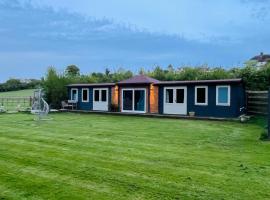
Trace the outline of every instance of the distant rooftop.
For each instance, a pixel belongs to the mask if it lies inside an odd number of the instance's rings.
[[[120,84],[150,84],[154,83],[155,84],[160,82],[160,81],[150,77],[143,75],[138,75],[133,77],[132,77],[129,79],[121,81],[118,84],[122,85]]]
[[[259,55],[255,56],[249,60],[252,60],[260,62],[266,62],[270,61],[270,55],[268,54],[264,54],[263,52]]]

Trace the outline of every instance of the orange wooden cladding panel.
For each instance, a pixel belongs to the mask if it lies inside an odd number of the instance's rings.
[[[118,86],[116,86],[112,88],[112,104],[117,105],[118,105],[119,90]]]
[[[158,99],[159,99],[158,95],[158,91],[159,91],[157,86],[151,85],[150,88],[150,113],[158,113]]]

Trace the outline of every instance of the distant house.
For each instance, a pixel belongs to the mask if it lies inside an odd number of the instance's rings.
[[[243,109],[245,106],[245,92],[244,85],[241,79],[207,80],[185,81],[161,81],[142,75],[138,75],[126,80],[115,83],[81,84],[74,84],[68,85],[69,100],[77,102],[77,110],[94,111],[111,111],[111,106],[116,105],[119,112],[140,113],[154,113],[180,115],[189,115],[189,112],[194,112],[196,116],[211,117],[237,117],[243,114]]]
[[[258,62],[256,64],[257,67],[259,67],[263,66],[269,62],[270,62],[270,54],[265,54],[262,52],[261,51],[260,55],[258,55],[250,59],[250,61],[254,61]]]

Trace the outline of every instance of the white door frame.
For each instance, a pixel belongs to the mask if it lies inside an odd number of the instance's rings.
[[[166,114],[172,114],[187,115],[187,87],[185,86],[173,86],[171,87],[164,87],[163,94],[163,113]],[[184,103],[176,103],[176,90],[179,89],[184,89]],[[166,103],[166,90],[169,89],[173,89],[173,103]]]
[[[109,109],[109,89],[107,88],[93,88],[93,110],[100,111],[108,111]],[[106,102],[103,102],[102,99],[102,90],[106,90]],[[95,101],[95,91],[99,91],[99,101]]]
[[[144,88],[122,88],[121,95],[121,112],[125,112],[140,113],[146,113],[146,89]],[[134,108],[135,104],[134,106],[135,98],[135,91],[138,90],[143,90],[145,95],[143,96],[145,96],[144,101],[144,111],[136,111]],[[132,110],[124,110],[123,105],[124,101],[123,100],[123,95],[124,91],[132,91],[132,96],[133,94],[132,101]]]

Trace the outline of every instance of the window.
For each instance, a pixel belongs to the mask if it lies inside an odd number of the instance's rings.
[[[76,101],[78,101],[78,89],[71,89],[71,100]]]
[[[106,102],[107,100],[107,90],[101,90],[101,96],[102,94],[101,99],[102,102]]]
[[[217,86],[216,89],[216,105],[223,106],[230,106],[230,86]]]
[[[98,103],[99,99],[99,90],[94,90],[94,101],[97,101]]]
[[[134,110],[137,111],[143,111],[145,110],[144,106],[145,108],[145,91],[143,90],[135,90],[134,99]]]
[[[83,88],[82,91],[82,102],[89,102],[89,89],[85,88]]]
[[[173,89],[166,89],[166,103],[173,103]]]
[[[184,103],[184,89],[176,89],[176,103]]]
[[[146,112],[146,90],[144,89],[123,89],[122,92],[122,112],[142,112],[142,113]]]
[[[131,90],[123,90],[123,110],[132,111],[133,109],[133,103],[132,105],[133,97],[133,91]]]
[[[102,88],[98,89],[98,88],[94,89],[93,90],[93,96],[94,102],[99,103],[107,103],[108,101],[108,89]]]
[[[208,87],[206,86],[199,86],[195,87],[195,105],[208,105]]]

